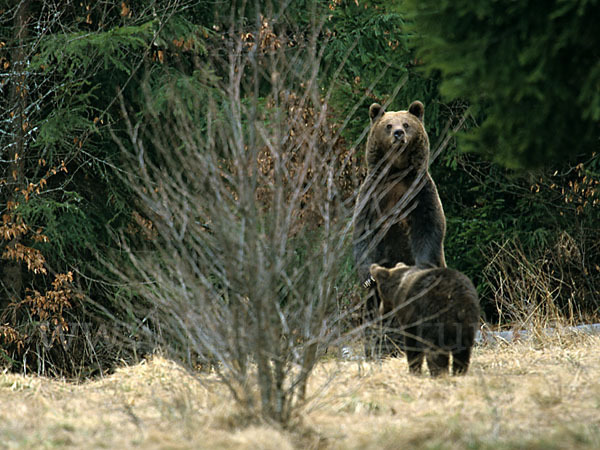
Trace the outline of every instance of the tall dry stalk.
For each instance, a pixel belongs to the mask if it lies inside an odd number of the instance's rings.
[[[493,290],[494,301],[497,307],[500,323],[512,323],[517,326],[530,328],[534,331],[559,324],[573,324],[585,320],[584,315],[578,306],[586,294],[586,286],[575,281],[584,264],[578,244],[564,231],[554,245],[527,252],[518,241],[508,241],[502,244],[494,245],[492,258],[484,271],[485,278]]]

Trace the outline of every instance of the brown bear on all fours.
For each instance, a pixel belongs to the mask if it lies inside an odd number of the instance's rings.
[[[404,336],[404,347],[409,367],[410,373],[420,373],[424,356],[432,377],[448,372],[449,358],[452,354],[452,371],[454,375],[463,374],[468,370],[471,352],[479,319],[479,302],[476,290],[469,278],[458,271],[446,268],[421,269],[398,263],[394,268],[390,269],[374,264],[369,268],[381,300],[381,315],[390,315],[396,319],[397,333]]]
[[[374,263],[390,268],[399,262],[424,268],[446,266],[443,245],[446,223],[442,205],[434,182],[428,172],[429,156],[429,139],[424,127],[424,106],[420,101],[412,102],[407,111],[387,112],[377,103],[372,104],[369,110],[371,125],[366,147],[367,176],[359,191],[354,212],[353,250],[360,283],[369,279],[369,266]],[[365,320],[377,322],[377,311],[379,303],[375,291],[370,291],[366,301]],[[395,348],[373,341],[384,354],[394,353]],[[378,353],[372,346],[369,334],[371,330],[367,329],[367,354]]]

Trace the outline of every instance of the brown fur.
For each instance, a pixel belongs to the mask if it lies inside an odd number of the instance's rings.
[[[463,274],[455,270],[444,268],[421,269],[398,263],[394,268],[390,269],[374,264],[370,268],[371,275],[375,281],[381,301],[381,314],[393,317],[398,334],[404,335],[404,347],[411,373],[420,373],[424,355],[432,377],[448,372],[449,355],[452,354],[452,370],[455,375],[464,373],[468,370],[470,355],[479,318],[479,302],[477,293],[471,281]]]
[[[429,152],[429,140],[423,124],[424,108],[421,102],[414,101],[407,111],[385,112],[379,104],[373,104],[370,108],[371,127],[366,146],[367,176],[359,192],[355,209],[354,236],[354,254],[361,282],[368,277],[369,267],[373,262],[391,268],[398,262],[425,267],[445,267],[443,244],[445,232],[445,217],[436,187],[428,172]]]

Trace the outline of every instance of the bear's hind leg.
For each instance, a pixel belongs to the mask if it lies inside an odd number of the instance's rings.
[[[462,349],[458,351],[453,352],[453,358],[452,369],[453,375],[461,375],[466,373],[468,369],[470,360],[471,348],[467,347]]]
[[[409,372],[416,375],[421,374],[423,359],[423,355],[422,351],[418,350],[407,350],[406,353],[409,368]]]
[[[448,373],[449,363],[449,357],[448,353],[442,352],[437,352],[433,351],[427,354],[427,363],[430,373],[432,377],[436,377]]]
[[[422,369],[423,359],[424,355],[423,350],[416,340],[410,337],[405,336],[405,351],[410,373],[413,374],[420,374]]]

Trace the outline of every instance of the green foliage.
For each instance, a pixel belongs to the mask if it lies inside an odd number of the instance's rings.
[[[535,167],[564,161],[573,162],[583,155],[590,155],[598,150],[600,110],[600,36],[596,31],[596,19],[600,14],[600,1],[532,1],[510,2],[494,1],[486,2],[422,0],[407,0],[403,3],[414,21],[410,29],[419,34],[413,43],[429,71],[438,70],[442,73],[441,92],[448,98],[462,98],[471,101],[474,116],[482,118],[480,126],[463,135],[461,141],[462,149],[478,151],[509,167]]]
[[[38,226],[44,228],[48,241],[33,245],[52,257],[51,264],[57,266],[62,261],[69,261],[73,255],[81,255],[85,249],[86,243],[93,242],[94,237],[89,220],[79,205],[83,199],[75,192],[65,191],[61,202],[49,197],[34,197],[29,201],[19,206],[18,211],[29,226],[34,229]],[[77,263],[76,258],[71,263]]]
[[[105,70],[110,69],[131,73],[130,58],[132,51],[144,49],[153,35],[154,22],[149,22],[140,26],[129,26],[112,28],[107,31],[93,33],[80,31],[52,34],[42,41],[40,51],[31,63],[31,70],[38,70],[46,66],[53,65],[55,69],[60,70],[62,75],[66,79],[77,79],[81,69],[92,66],[96,68],[98,64]]]
[[[410,37],[406,30],[406,18],[397,11],[393,2],[374,1],[360,2],[345,1],[331,3],[328,19],[325,23],[323,32],[326,45],[323,61],[323,76],[332,96],[331,102],[339,116],[347,121],[344,136],[354,143],[368,123],[368,109],[371,103],[376,102],[384,103],[390,101],[389,110],[403,110],[415,99],[421,100],[426,106],[426,118],[430,132],[435,137],[443,128],[444,124],[440,114],[436,79],[424,77],[422,73],[416,70],[417,59],[414,52],[408,45]]]

